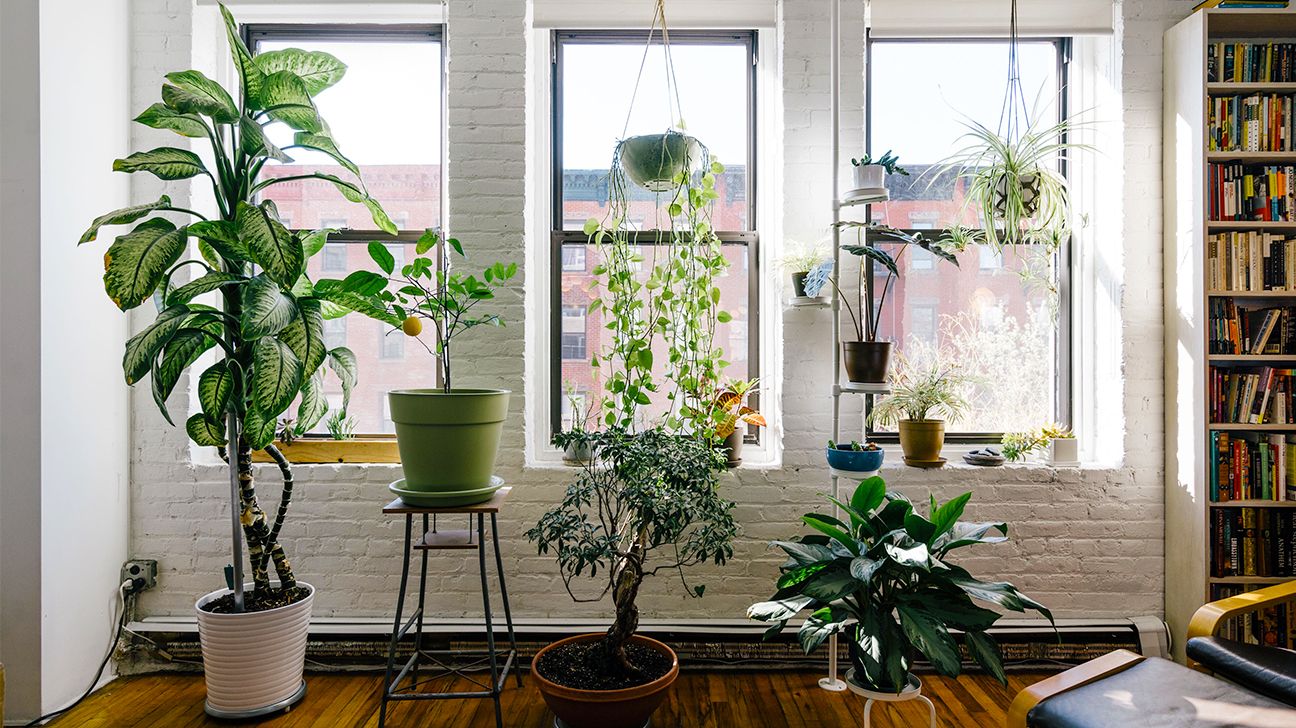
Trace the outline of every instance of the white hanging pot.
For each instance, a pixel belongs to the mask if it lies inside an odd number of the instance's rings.
[[[1010,181],[1018,188],[1025,218],[1033,217],[1038,208],[1040,185],[1040,175],[1034,172],[1017,175],[1002,174],[998,177],[995,184],[994,209],[997,218],[1002,219],[1006,216],[1008,205]]]
[[[884,188],[887,174],[884,165],[855,165],[853,169],[853,190],[874,190]]]
[[[306,693],[303,678],[307,637],[315,589],[310,584],[297,582],[311,593],[305,598],[279,608],[255,612],[231,613],[212,613],[204,610],[203,606],[231,592],[227,589],[210,592],[195,603],[199,630],[207,694],[206,712],[214,717],[227,719],[246,718],[272,713],[295,704]]]
[[[675,131],[665,133],[637,136],[625,139],[617,146],[621,165],[629,179],[637,185],[654,192],[668,192],[678,188],[683,173],[696,171],[701,165],[703,156],[701,145],[694,137]]]

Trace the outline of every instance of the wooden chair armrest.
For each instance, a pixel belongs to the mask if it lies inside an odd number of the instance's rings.
[[[1106,654],[1024,688],[1015,698],[1009,709],[1006,724],[1007,728],[1026,728],[1028,715],[1032,709],[1042,701],[1061,693],[1092,683],[1129,668],[1143,660],[1142,656],[1124,649]]]
[[[1187,639],[1203,636],[1213,636],[1217,634],[1224,621],[1233,617],[1265,608],[1285,601],[1296,600],[1296,580],[1241,594],[1205,604],[1195,612],[1188,626]]]

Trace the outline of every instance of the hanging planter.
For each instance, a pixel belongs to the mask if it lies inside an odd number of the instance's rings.
[[[665,133],[635,136],[621,141],[617,146],[615,158],[627,176],[634,184],[653,192],[669,192],[679,187],[685,175],[689,175],[702,168],[706,153],[704,148],[695,137],[673,130]]]

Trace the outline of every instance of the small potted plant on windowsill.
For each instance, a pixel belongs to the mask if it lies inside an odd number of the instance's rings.
[[[1001,615],[977,602],[1016,612],[1032,610],[1053,621],[1050,611],[1006,582],[982,582],[952,563],[953,550],[974,545],[1006,542],[1007,524],[961,522],[970,492],[938,505],[933,497],[925,517],[901,493],[889,491],[881,477],[862,480],[847,503],[835,503],[849,515],[849,524],[824,513],[807,513],[802,520],[817,532],[787,542],[774,541],[790,558],[781,568],[772,600],[751,605],[747,617],[773,624],[765,638],[776,636],[799,612],[810,611],[797,636],[807,655],[836,633],[846,635],[852,667],[846,678],[863,689],[884,697],[922,689],[911,669],[914,658],[923,655],[939,674],[956,678],[963,669],[958,634],[971,659],[1003,684],[1007,684],[1001,651],[989,631]]]
[[[869,421],[872,426],[898,425],[905,463],[912,466],[929,468],[942,466],[946,461],[939,456],[944,445],[945,421],[955,421],[965,414],[970,406],[962,393],[967,379],[954,368],[938,361],[946,357],[936,357],[937,361],[919,363],[910,361],[901,356],[892,379],[892,393],[880,399],[869,413]]]
[[[388,395],[404,476],[388,488],[412,505],[433,506],[467,505],[489,500],[502,483],[492,475],[504,422],[508,413],[509,390],[454,388],[452,365],[453,343],[463,333],[479,326],[503,326],[500,315],[480,313],[476,307],[495,298],[495,292],[516,275],[518,265],[496,262],[483,269],[479,276],[460,272],[453,267],[440,269],[434,256],[440,255],[442,238],[435,230],[428,230],[417,240],[414,259],[397,271],[394,257],[385,245],[375,242],[368,246],[369,255],[382,272],[356,271],[342,280],[326,280],[316,283],[316,291],[322,288],[351,303],[354,310],[388,324],[419,342],[439,361],[442,388],[392,390]],[[433,349],[422,342],[423,321],[429,322],[437,343]],[[450,237],[444,241],[462,260],[465,256],[459,240]]]
[[[793,244],[789,251],[779,259],[779,267],[790,276],[794,297],[804,299],[817,297],[819,290],[812,294],[808,293],[806,284],[807,278],[817,267],[826,264],[831,267],[831,259],[826,250],[821,246],[816,246]]]
[[[1047,464],[1060,467],[1075,466],[1079,464],[1078,443],[1071,429],[1061,424],[1053,423],[1033,430],[1005,434],[1001,442],[1004,457],[1011,461],[1022,461],[1032,454],[1042,454]]]
[[[575,433],[589,433],[589,424],[592,420],[592,404],[586,402],[571,382],[567,380],[564,384],[564,393],[571,415],[571,420],[568,431]],[[570,465],[579,465],[589,461],[591,456],[588,441],[580,438],[573,438],[563,449],[563,462]]]
[[[887,176],[893,174],[908,176],[909,172],[898,164],[898,157],[889,150],[875,160],[867,153],[861,158],[851,160],[853,173],[853,189],[847,196],[858,195],[885,190]]]
[[[690,416],[703,427],[713,427],[712,437],[725,457],[727,467],[734,468],[741,464],[745,430],[740,424],[761,427],[768,426],[765,417],[747,404],[748,396],[757,388],[758,379],[729,381],[717,391],[693,397],[700,402],[698,407],[690,411]]]

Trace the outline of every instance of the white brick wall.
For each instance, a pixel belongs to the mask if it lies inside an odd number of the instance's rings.
[[[1119,248],[1113,275],[1120,289],[1123,346],[1125,459],[1122,467],[1054,473],[1039,469],[982,470],[956,466],[933,472],[888,468],[888,480],[916,499],[974,491],[969,518],[1010,520],[1013,543],[976,551],[964,564],[974,572],[1012,580],[1064,616],[1162,614],[1163,590],[1159,147],[1161,31],[1191,8],[1188,0],[1143,0],[1119,6],[1125,99],[1123,236],[1101,243]],[[456,0],[449,6],[449,225],[476,260],[521,259],[522,245],[545,245],[545,240],[526,240],[526,176],[545,172],[519,142],[527,137],[528,49],[529,10],[524,0]],[[766,541],[799,533],[798,516],[819,504],[827,485],[819,451],[829,432],[830,330],[826,311],[768,312],[783,317],[783,469],[739,471],[725,480],[745,531],[729,567],[698,575],[710,587],[704,600],[687,599],[674,580],[664,578],[643,592],[645,618],[740,618],[747,604],[769,594],[779,559],[766,550]],[[146,391],[137,392],[133,454],[133,553],[160,559],[160,586],[142,598],[144,615],[188,615],[195,597],[221,584],[220,568],[228,559],[225,471],[212,464],[192,465],[184,435],[162,424]],[[400,523],[379,513],[397,469],[385,466],[299,466],[294,511],[283,534],[302,578],[321,588],[315,607],[320,616],[384,616],[390,613],[399,574]],[[524,618],[606,614],[606,606],[570,604],[550,559],[539,557],[521,535],[563,491],[567,471],[523,467],[524,310],[521,297],[504,305],[510,328],[472,337],[461,349],[461,385],[508,386],[514,393],[499,471],[516,488],[500,523],[515,614]],[[828,77],[826,0],[794,0],[782,4],[782,212],[788,237],[814,240],[828,223]],[[162,72],[189,67],[190,0],[136,0],[134,106],[141,109],[153,100]],[[479,614],[474,563],[456,555],[432,559],[430,613],[445,618]],[[846,150],[860,146],[860,51],[857,43],[845,43],[843,69],[854,79],[843,86]],[[155,198],[157,186],[139,179],[136,197]],[[268,495],[274,492],[274,468],[261,468]],[[858,38],[863,29],[847,23],[845,36]],[[523,274],[517,286],[545,285]]]

